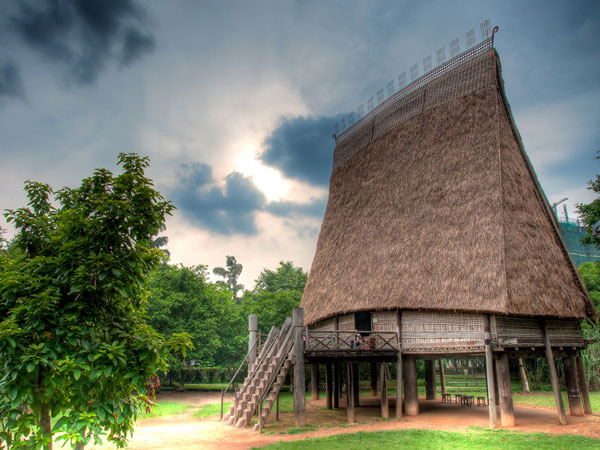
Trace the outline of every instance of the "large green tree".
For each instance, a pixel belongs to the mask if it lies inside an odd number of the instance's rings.
[[[187,267],[180,265],[170,265],[165,263],[160,265],[151,275],[149,289],[148,315],[152,326],[168,338],[177,333],[188,332],[195,349],[187,351],[187,358],[203,366],[211,366],[229,364],[238,359],[240,350],[244,346],[240,342],[240,335],[243,329],[239,308],[228,291],[219,288],[207,280],[206,266]],[[181,370],[186,362],[181,357],[172,367]]]
[[[587,236],[581,242],[594,245],[598,248],[600,248],[600,198],[597,198],[588,204],[578,204],[577,208],[581,216],[582,221],[587,225]],[[600,175],[596,175],[596,177],[588,182],[588,189],[592,190],[597,195],[595,196],[600,197]],[[600,160],[600,154],[595,157]]]
[[[258,323],[261,330],[267,331],[273,326],[281,327],[286,317],[291,316],[294,308],[299,306],[308,275],[302,268],[294,266],[292,262],[281,262],[276,270],[264,269],[257,279],[254,290],[245,292],[242,301],[242,308],[244,315],[254,314],[258,315]]]
[[[151,249],[152,237],[157,234],[172,206],[153,187],[152,181],[144,176],[149,160],[134,154],[120,154],[118,160],[123,172],[117,176],[104,169],[98,169],[77,188],[64,188],[56,192],[43,183],[27,182],[28,207],[8,211],[5,215],[18,231],[12,244],[22,249],[22,258],[4,258],[0,267],[0,423],[0,438],[10,448],[52,448],[52,435],[69,440],[73,447],[82,445],[104,434],[119,447],[124,446],[139,411],[144,407],[147,379],[165,366],[163,357],[164,341],[146,322],[143,314],[145,300],[144,285],[145,275],[160,261],[161,251]],[[58,418],[51,426],[51,417]]]
[[[600,310],[600,266],[596,263],[591,262],[587,262],[580,265],[579,270],[584,283],[590,295],[596,306],[596,310]]]

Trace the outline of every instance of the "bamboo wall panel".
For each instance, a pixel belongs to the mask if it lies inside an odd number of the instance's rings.
[[[334,331],[336,328],[336,318],[332,318],[334,319],[330,319],[322,321],[321,321],[309,327],[310,330],[317,331]]]
[[[372,331],[389,331],[391,332],[396,331],[398,322],[398,311],[377,311],[372,313]]]
[[[353,331],[356,329],[355,322],[355,318],[354,314],[349,314],[342,316],[338,317],[338,330],[343,331]]]

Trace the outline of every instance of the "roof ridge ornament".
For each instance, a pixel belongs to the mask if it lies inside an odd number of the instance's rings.
[[[450,59],[445,62],[445,45],[436,51],[437,66],[433,68],[433,59],[431,54],[423,59],[423,75],[419,76],[419,63],[410,66],[410,83],[406,86],[406,70],[398,76],[398,90],[393,90],[394,84],[393,80],[387,83],[387,98],[384,97],[384,90],[380,89],[377,93],[377,105],[375,105],[374,96],[370,97],[367,103],[367,113],[364,112],[364,104],[360,105],[356,110],[343,117],[340,122],[335,123],[333,138],[337,144],[351,135],[369,120],[398,100],[422,85],[490,48],[494,46],[494,35],[499,29],[498,25],[491,29],[489,17],[480,24],[481,36],[481,41],[479,45],[475,45],[476,37],[473,27],[465,33],[465,51],[461,53],[459,38],[453,39],[450,43]]]

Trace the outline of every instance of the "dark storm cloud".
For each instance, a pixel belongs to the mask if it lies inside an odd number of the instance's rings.
[[[18,35],[33,49],[50,61],[66,68],[69,74],[68,81],[83,85],[94,83],[102,70],[113,61],[125,65],[154,50],[155,44],[153,35],[138,28],[144,23],[145,14],[142,8],[130,0],[47,0],[43,2],[22,3],[16,16],[12,17],[11,22]]]
[[[181,175],[180,184],[170,195],[175,205],[189,220],[207,230],[224,235],[238,234],[255,235],[258,231],[255,218],[255,212],[264,209],[266,200],[263,194],[253,183],[250,179],[237,172],[230,173],[225,179],[225,184],[223,188],[215,186],[211,167],[205,164],[197,164],[183,166],[184,174]]]
[[[328,197],[314,198],[308,203],[299,203],[286,201],[274,202],[267,202],[264,195],[251,180],[238,172],[233,172],[225,177],[225,185],[221,187],[216,185],[212,173],[212,168],[208,165],[203,163],[183,164],[179,175],[179,183],[177,187],[172,189],[169,196],[173,201],[178,210],[188,220],[206,230],[223,235],[241,234],[248,235],[256,235],[258,231],[255,214],[263,210],[275,216],[287,218],[310,217],[322,219]]]
[[[20,98],[25,99],[25,92],[18,65],[12,61],[8,61],[0,66],[0,98],[5,97]]]
[[[283,120],[280,126],[267,137],[264,144],[266,149],[260,157],[263,162],[282,171],[287,177],[319,186],[327,186],[332,168],[334,142],[332,138],[335,123],[340,118],[334,117],[314,116],[316,117],[299,117]]]
[[[271,202],[266,206],[266,211],[276,216],[285,217],[304,216],[308,216],[320,219],[323,218],[327,202],[327,195],[320,198],[312,198],[309,203],[300,203],[285,201],[275,202]]]

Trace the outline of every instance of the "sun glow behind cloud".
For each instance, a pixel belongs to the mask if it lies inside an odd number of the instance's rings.
[[[268,201],[276,201],[286,196],[291,187],[290,183],[283,179],[279,171],[270,167],[265,166],[257,159],[254,151],[250,148],[235,159],[235,170],[247,176],[251,177],[254,183],[264,194]]]

